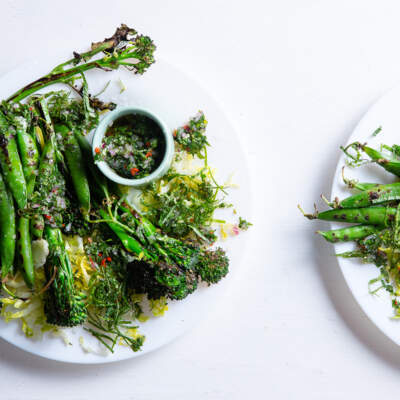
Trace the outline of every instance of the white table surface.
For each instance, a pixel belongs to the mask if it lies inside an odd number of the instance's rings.
[[[0,74],[31,58],[55,49],[82,50],[92,41],[110,35],[121,21],[151,36],[158,46],[158,55],[187,71],[217,97],[240,132],[253,177],[257,216],[245,262],[226,296],[197,328],[164,349],[131,361],[101,366],[76,366],[51,362],[25,353],[0,340],[0,398],[5,400],[156,399],[338,399],[353,398],[373,399],[396,395],[399,385],[400,349],[378,331],[361,311],[345,284],[330,246],[312,233],[321,225],[303,220],[296,207],[298,201],[309,210],[322,192],[328,195],[341,144],[345,142],[357,122],[375,100],[400,81],[400,3],[395,0],[351,0],[317,1],[307,0],[187,1],[113,0],[84,1],[2,0],[0,18]]]

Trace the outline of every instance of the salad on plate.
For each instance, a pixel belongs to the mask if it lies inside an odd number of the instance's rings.
[[[350,259],[358,259],[376,266],[378,270],[376,276],[368,282],[369,293],[374,295],[383,290],[389,295],[393,311],[392,319],[400,318],[400,181],[400,146],[395,144],[391,146],[383,144],[378,148],[372,147],[365,143],[357,141],[341,148],[346,157],[346,165],[351,168],[356,168],[372,164],[384,170],[394,178],[394,183],[372,182],[361,182],[356,179],[350,179],[345,176],[345,165],[342,170],[342,181],[354,193],[348,197],[343,199],[335,197],[331,200],[326,199],[322,194],[321,198],[330,209],[321,212],[315,207],[315,211],[310,214],[306,213],[299,207],[304,216],[311,220],[317,219],[334,223],[342,223],[346,225],[336,229],[324,231],[317,231],[324,239],[332,243],[354,242],[354,248],[337,254],[338,257]],[[372,133],[372,137],[378,136],[382,129],[378,128]]]
[[[140,76],[154,63],[155,44],[149,38],[122,24],[111,37],[96,43],[85,53],[74,53],[72,58],[54,67],[48,74],[21,88],[0,104],[0,215],[1,317],[7,322],[20,324],[23,334],[34,339],[57,336],[67,340],[69,327],[83,326],[86,332],[97,339],[102,349],[113,353],[119,344],[139,352],[145,340],[137,326],[149,318],[163,315],[171,301],[181,301],[201,287],[217,283],[229,273],[229,258],[219,241],[248,229],[251,224],[241,217],[227,199],[230,183],[219,184],[208,161],[207,119],[203,112],[194,110],[193,116],[182,116],[182,125],[172,131],[176,148],[172,164],[166,174],[139,190],[121,186],[107,179],[95,165],[95,158],[105,159],[122,177],[144,177],[156,169],[160,148],[157,127],[142,118],[130,118],[109,128],[102,148],[93,153],[88,139],[104,114],[116,108],[118,104],[100,100],[101,93],[91,95],[85,74],[94,68],[105,71],[125,68]],[[220,209],[232,209],[232,221],[215,218],[215,212]],[[66,85],[64,90],[52,90],[49,86],[56,83]],[[86,350],[84,340],[81,336],[81,345]]]

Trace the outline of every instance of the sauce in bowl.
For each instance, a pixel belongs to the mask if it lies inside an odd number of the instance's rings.
[[[140,179],[149,175],[159,167],[164,156],[166,147],[163,132],[157,122],[145,115],[141,114],[128,114],[118,118],[109,125],[103,138],[100,147],[95,147],[95,161],[105,161],[114,172],[123,178],[132,179]]]

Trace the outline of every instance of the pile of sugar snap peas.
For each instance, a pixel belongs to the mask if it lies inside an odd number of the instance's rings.
[[[348,187],[360,191],[356,194],[341,200],[335,198],[332,202],[322,197],[331,209],[321,212],[316,211],[310,215],[306,213],[298,206],[305,218],[348,223],[356,224],[351,226],[327,231],[317,231],[328,241],[334,243],[339,242],[358,241],[383,230],[392,228],[396,221],[400,221],[400,182],[388,184],[370,183],[365,183],[343,178]],[[368,162],[375,163],[396,176],[400,178],[400,146],[394,145],[390,147],[383,144],[382,150],[377,150],[359,142],[355,142],[342,149],[349,158],[349,162],[356,166]],[[368,156],[368,160],[362,158],[363,154]],[[355,151],[355,155],[349,152],[351,149]]]
[[[1,168],[0,183],[0,248],[1,270],[2,279],[13,273],[16,246],[24,268],[26,282],[32,287],[34,282],[34,270],[31,246],[30,223],[29,219],[23,216],[16,218],[18,210],[22,210],[27,206],[28,196],[32,193],[38,171],[39,153],[33,137],[28,133],[26,121],[22,118],[16,117],[11,121],[2,110],[0,114],[0,164]],[[41,224],[35,223],[32,227],[37,227]]]
[[[83,163],[83,155],[77,139],[66,126],[61,125],[53,127],[44,97],[36,97],[30,103],[10,105],[4,101],[0,107],[0,251],[2,287],[8,292],[4,284],[10,276],[14,275],[18,267],[21,272],[29,288],[33,288],[35,283],[34,263],[32,253],[32,240],[46,238],[51,253],[58,254],[62,259],[65,249],[55,238],[61,236],[60,228],[63,224],[59,213],[65,208],[65,186],[63,179],[57,179],[60,173],[56,164],[62,162],[66,165],[82,215],[86,217],[90,208],[90,194],[88,181]],[[63,138],[64,148],[62,153],[56,143],[56,134]],[[32,205],[34,196],[39,196],[45,200]],[[83,141],[90,147],[83,137]]]

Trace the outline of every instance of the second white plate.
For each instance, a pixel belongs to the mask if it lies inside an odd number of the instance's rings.
[[[393,315],[390,296],[383,289],[375,295],[371,295],[368,290],[368,282],[379,275],[379,271],[375,265],[363,263],[355,259],[347,259],[338,257],[338,262],[346,281],[356,300],[369,318],[382,332],[400,346],[400,328],[399,321],[391,319]],[[357,141],[366,142],[373,147],[378,148],[383,143],[390,145],[395,144],[400,144],[400,87],[396,87],[377,101],[363,117],[348,140],[348,144]],[[345,168],[345,175],[350,178],[355,178],[362,182],[370,182],[389,183],[400,180],[388,173],[374,163],[357,168]],[[343,153],[338,163],[333,182],[331,196],[342,199],[352,194],[342,181],[342,168],[345,164],[345,157]],[[352,243],[335,244],[335,252],[339,253],[355,248]],[[378,127],[382,127],[382,131],[375,137],[371,135]],[[344,227],[344,224],[332,223],[332,228]]]

